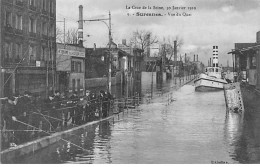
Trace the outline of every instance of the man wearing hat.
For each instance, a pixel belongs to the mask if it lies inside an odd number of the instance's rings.
[[[84,121],[86,122],[90,121],[90,111],[91,113],[90,104],[90,90],[86,90],[86,93],[84,99],[84,108],[83,106],[84,110]]]
[[[6,127],[3,129],[10,130],[16,130],[16,123],[15,121],[17,120],[16,115],[17,117],[17,112],[15,110],[15,98],[13,96],[9,96],[7,99],[7,101],[4,105],[3,110],[3,118],[5,123],[4,127]],[[14,142],[14,131],[13,133],[9,133],[10,145],[12,147],[17,145]]]

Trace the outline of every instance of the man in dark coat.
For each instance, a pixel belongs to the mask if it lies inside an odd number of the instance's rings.
[[[6,103],[4,104],[3,111],[3,119],[5,123],[4,129],[9,130],[16,130],[17,124],[17,118],[18,114],[16,110],[15,109],[15,98],[13,96],[9,96]],[[6,138],[10,139],[10,146],[12,147],[16,146],[15,141],[15,134],[14,132],[10,132],[9,134],[8,132],[8,137]]]
[[[77,114],[77,108],[76,104],[78,103],[79,99],[79,97],[78,97],[76,92],[73,92],[72,96],[70,97],[68,103],[68,107],[70,107],[70,116],[72,120],[72,124],[75,124],[75,118]]]

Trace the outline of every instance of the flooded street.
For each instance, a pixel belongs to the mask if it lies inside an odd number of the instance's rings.
[[[141,105],[136,109],[130,109],[118,115],[111,119],[86,127],[70,135],[68,139],[71,143],[61,141],[52,145],[33,154],[17,159],[15,163],[112,163],[116,164],[121,163],[136,163],[140,164],[147,163],[208,163],[260,163],[260,144],[258,127],[259,129],[259,120],[249,122],[236,113],[226,113],[226,109],[223,91],[213,92],[195,92],[193,84],[188,84],[172,92],[174,101],[168,105],[165,99],[166,94],[154,97],[151,103],[145,103]]]

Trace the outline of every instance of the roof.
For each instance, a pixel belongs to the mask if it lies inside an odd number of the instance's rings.
[[[227,53],[229,54],[240,54],[241,52],[253,50],[260,49],[260,43],[236,43],[235,46],[236,49],[230,52]]]

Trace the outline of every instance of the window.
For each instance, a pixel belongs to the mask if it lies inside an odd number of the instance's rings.
[[[36,32],[36,20],[35,19],[30,17],[29,20],[29,32],[37,33]]]
[[[81,66],[81,62],[78,62],[78,72],[82,72]]]
[[[22,30],[22,15],[17,14],[16,16],[15,27],[17,29]]]
[[[42,24],[42,33],[43,35],[47,35],[47,24],[48,23],[44,22]]]
[[[43,46],[42,47],[41,56],[40,60],[43,61],[45,61],[47,56],[47,47]]]
[[[77,79],[77,90],[79,94],[80,91],[80,79]]]
[[[50,26],[50,35],[51,37],[55,37],[55,28],[53,22]]]
[[[36,47],[32,45],[30,45],[29,48],[29,61],[31,62],[36,60]]]
[[[53,0],[51,0],[50,3],[50,13],[54,14],[54,4]]]
[[[72,61],[71,64],[71,71],[74,72],[82,72],[82,62],[74,61]]]
[[[256,56],[255,55],[251,57],[250,58],[250,69],[255,69],[256,67]]]
[[[12,19],[12,15],[11,12],[7,11],[6,10],[5,17],[5,26],[9,27],[13,27],[12,26],[11,22],[12,23],[11,17]]]
[[[75,84],[75,79],[72,79],[72,91],[75,91],[75,86],[76,82]]]
[[[15,46],[15,62],[18,63],[19,63],[22,57],[22,44],[18,43],[16,43]]]
[[[32,6],[35,6],[35,0],[29,0],[29,4]]]
[[[11,48],[12,44],[8,42],[5,42],[4,47],[4,57],[6,62],[11,62],[12,60],[12,53],[11,55],[12,47]]]
[[[74,67],[75,69],[74,65],[74,61],[72,61],[71,64],[71,71],[74,72]]]
[[[42,9],[45,11],[47,11],[47,0],[42,0]]]

